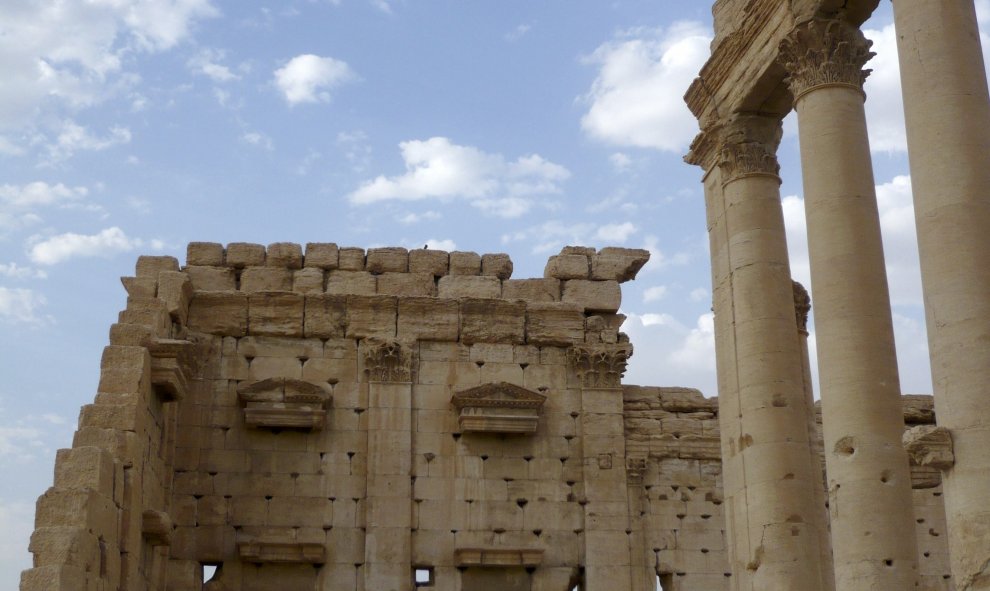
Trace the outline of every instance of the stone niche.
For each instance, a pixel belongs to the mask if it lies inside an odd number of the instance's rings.
[[[451,401],[459,413],[458,422],[461,432],[532,434],[536,432],[541,410],[546,400],[546,396],[506,382],[499,382],[486,384],[456,393]]]
[[[245,424],[254,428],[285,429],[322,430],[326,422],[327,407],[332,399],[328,385],[315,383],[289,378],[271,378],[242,384],[238,388],[238,397],[244,408]]]

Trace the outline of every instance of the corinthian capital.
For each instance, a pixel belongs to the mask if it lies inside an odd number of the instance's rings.
[[[776,156],[776,151],[781,138],[782,130],[780,118],[772,117],[740,114],[734,116],[721,129],[721,143],[719,148],[718,163],[721,169],[723,182],[750,175],[765,175],[778,176],[779,166]]]
[[[865,63],[875,55],[870,49],[872,42],[864,37],[859,29],[842,20],[811,20],[796,27],[780,44],[779,60],[788,73],[787,82],[796,101],[808,91],[821,86],[850,86],[862,92],[864,82],[871,71],[862,69]]]
[[[569,350],[569,358],[572,366],[584,388],[621,388],[621,379],[625,371],[628,358],[632,356],[632,346],[628,344],[585,346],[575,346]]]

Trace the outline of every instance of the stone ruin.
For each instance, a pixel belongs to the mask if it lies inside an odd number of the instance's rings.
[[[22,573],[21,591],[210,590],[410,591],[414,588],[473,591],[655,590],[720,591],[730,588],[717,401],[689,388],[624,386],[620,381],[633,348],[620,330],[620,283],[633,279],[650,255],[643,250],[568,247],[549,259],[544,278],[511,279],[512,263],[506,255],[393,248],[338,248],[335,244],[273,245],[192,243],[183,268],[173,257],[139,257],[134,276],[121,279],[129,296],[104,352],[96,401],[82,408],[72,448],[58,451],[54,485],[39,498],[31,548],[35,567]],[[925,589],[949,589],[940,475],[921,458],[911,474]],[[931,397],[907,397],[903,408],[908,424],[934,424]]]

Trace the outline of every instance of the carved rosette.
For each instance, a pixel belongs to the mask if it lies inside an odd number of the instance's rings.
[[[788,73],[787,82],[796,101],[803,95],[816,87],[840,85],[852,87],[861,92],[865,81],[870,72],[862,67],[876,54],[870,51],[872,44],[859,29],[842,20],[811,20],[796,27],[780,44],[779,60]]]
[[[796,281],[792,281],[794,304],[797,325],[799,333],[806,336],[809,334],[807,328],[807,323],[811,306],[811,300],[808,292],[803,285]]]
[[[397,341],[389,340],[366,339],[363,344],[364,372],[369,382],[411,382],[411,355],[407,348]]]
[[[576,346],[571,348],[568,353],[569,360],[583,387],[588,388],[621,388],[621,379],[626,369],[627,362],[633,352],[631,344],[626,344],[607,346]]]
[[[779,164],[775,154],[783,132],[780,119],[770,117],[740,114],[735,116],[720,130],[722,138],[718,154],[718,164],[722,173],[723,184],[741,177],[756,175],[767,175],[779,178]]]
[[[632,455],[626,458],[626,470],[627,484],[634,485],[642,484],[647,467],[647,457],[644,455]]]

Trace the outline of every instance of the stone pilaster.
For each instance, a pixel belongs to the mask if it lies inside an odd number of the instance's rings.
[[[950,432],[955,445],[955,464],[942,472],[952,574],[957,589],[990,590],[990,575],[985,568],[990,557],[990,508],[985,500],[990,484],[990,414],[986,404],[986,385],[990,380],[990,231],[990,167],[986,166],[990,145],[990,100],[973,0],[894,1],[894,8],[912,182],[935,399],[938,424]]]
[[[918,572],[912,510],[911,484],[906,455],[900,443],[903,427],[900,392],[882,244],[863,102],[862,84],[868,72],[861,68],[872,55],[869,43],[857,29],[840,20],[814,20],[799,25],[780,45],[780,60],[788,72],[798,117],[816,326],[836,587],[844,591],[914,588]]]

